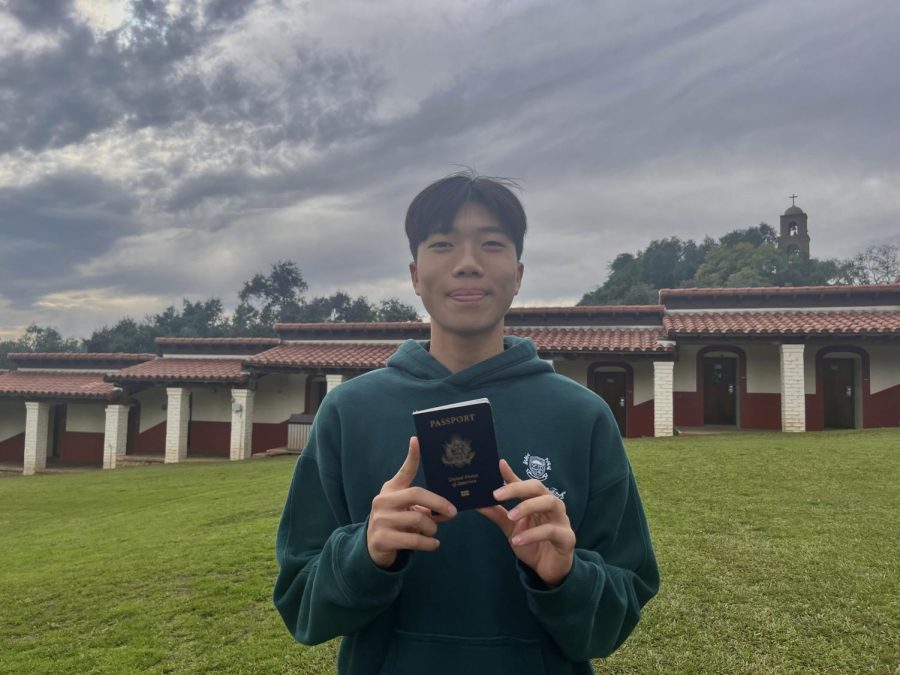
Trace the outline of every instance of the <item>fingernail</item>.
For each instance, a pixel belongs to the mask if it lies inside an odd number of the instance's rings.
[[[448,512],[451,517],[456,515],[457,514],[457,510],[455,506],[451,504],[449,506]]]
[[[501,500],[504,498],[505,494],[504,488],[501,487],[493,491],[493,495],[497,500]]]
[[[509,512],[508,513],[508,518],[511,520],[515,520],[518,518],[519,514],[520,513],[518,509],[514,509]]]
[[[521,536],[518,535],[512,538],[512,544],[517,545],[521,544],[522,540]]]

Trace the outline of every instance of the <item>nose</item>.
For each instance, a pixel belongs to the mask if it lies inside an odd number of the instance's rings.
[[[465,244],[459,247],[459,255],[452,274],[456,277],[479,277],[483,275],[483,269],[476,254],[476,250],[474,246],[470,244]]]

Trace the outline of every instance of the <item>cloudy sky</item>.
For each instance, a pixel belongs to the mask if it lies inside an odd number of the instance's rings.
[[[813,256],[846,257],[872,244],[900,243],[900,3],[862,0],[570,2],[519,0],[322,0],[0,0],[0,337],[16,335],[32,320],[80,337],[127,314],[138,318],[181,300],[216,296],[232,307],[242,282],[280,259],[296,260],[315,295],[343,289],[375,301],[391,295],[420,307],[409,286],[402,222],[408,201],[426,184],[465,165],[518,180],[529,217],[525,281],[518,304],[571,304],[604,279],[610,258],[666,235],[699,238],[765,222],[775,225],[794,191],[809,216]]]

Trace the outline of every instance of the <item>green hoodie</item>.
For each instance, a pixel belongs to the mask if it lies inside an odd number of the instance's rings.
[[[277,536],[278,577],[274,591],[275,604],[296,640],[315,645],[343,634],[338,666],[340,673],[418,675],[592,673],[589,659],[609,655],[624,641],[639,620],[641,607],[658,591],[659,575],[642,506],[616,424],[604,401],[539,359],[531,341],[507,336],[503,353],[453,374],[416,341],[406,341],[388,361],[387,367],[351,379],[328,394],[315,418],[308,445],[298,460]],[[404,462],[413,428],[412,411],[480,397],[491,400],[500,454],[523,479],[537,478],[562,499],[577,539],[573,568],[561,585],[549,590],[532,571],[517,561],[500,529],[476,511],[465,511],[439,526],[440,548],[434,552],[405,552],[389,571],[376,566],[367,553],[366,526],[373,499]],[[421,466],[414,485],[424,485]]]

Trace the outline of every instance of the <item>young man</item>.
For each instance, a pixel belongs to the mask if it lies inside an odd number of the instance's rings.
[[[328,394],[317,414],[308,445],[298,461],[277,537],[277,554],[281,569],[274,591],[275,604],[296,640],[311,645],[342,635],[338,671],[349,674],[486,674],[591,673],[590,659],[612,654],[637,624],[642,606],[658,591],[659,576],[642,507],[615,421],[604,401],[539,359],[532,341],[504,336],[504,317],[522,281],[521,253],[527,218],[517,197],[500,181],[459,173],[428,186],[411,203],[405,223],[413,259],[410,268],[412,283],[432,320],[430,342],[406,341],[382,369],[352,379]],[[412,411],[481,397],[491,400],[505,484],[494,495],[503,505],[458,513],[448,501],[423,487]]]

